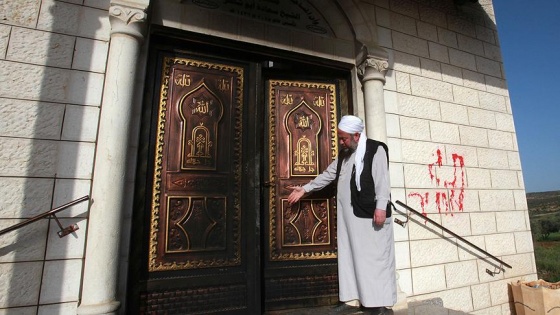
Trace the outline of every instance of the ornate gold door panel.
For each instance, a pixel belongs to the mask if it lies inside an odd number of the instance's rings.
[[[167,309],[171,312],[187,313],[241,310],[247,307],[247,279],[241,274],[244,270],[242,249],[243,233],[241,204],[242,166],[242,129],[244,90],[244,68],[223,63],[171,56],[162,56],[160,62],[161,79],[152,184],[151,216],[148,261],[149,279],[160,283],[160,287],[173,288],[172,293],[163,291],[147,292],[144,298],[149,309],[150,298],[156,294],[153,303],[164,296],[172,296],[184,309]],[[163,285],[166,279],[182,279],[172,280]],[[237,272],[237,277],[229,277]]]
[[[269,205],[265,220],[268,224],[265,266],[265,300],[267,308],[274,308],[283,304],[306,305],[315,303],[322,298],[331,299],[337,293],[336,270],[336,233],[335,229],[336,213],[336,199],[325,190],[311,195],[292,206],[287,205],[287,197],[291,191],[285,187],[293,185],[303,185],[321,173],[334,159],[337,153],[336,133],[337,113],[337,85],[328,83],[276,80],[268,80],[269,125],[268,146],[269,150],[268,181],[270,185],[268,196]]]

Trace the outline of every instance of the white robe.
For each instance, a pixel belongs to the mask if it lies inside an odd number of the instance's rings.
[[[394,242],[392,218],[387,218],[383,227],[374,226],[373,219],[358,218],[354,214],[351,204],[350,183],[352,170],[354,163],[354,155],[342,162],[337,189],[337,225],[338,259],[339,299],[344,302],[358,299],[364,307],[394,306],[397,299]],[[388,162],[383,147],[379,146],[372,163],[372,175],[374,180],[377,203],[377,208],[385,209],[389,198],[390,190],[389,177],[387,169]],[[337,160],[329,165],[325,171],[303,187],[306,192],[320,190],[336,178]]]

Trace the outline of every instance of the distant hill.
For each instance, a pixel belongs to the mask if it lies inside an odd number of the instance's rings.
[[[552,191],[548,192],[544,192],[528,193],[526,194],[528,206],[528,210],[530,211],[547,212],[560,211],[560,191]]]

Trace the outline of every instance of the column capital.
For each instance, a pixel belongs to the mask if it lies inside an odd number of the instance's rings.
[[[113,0],[109,9],[109,15],[111,26],[111,35],[116,34],[123,34],[131,36],[140,41],[144,41],[147,18],[147,6],[140,5],[132,3],[129,1],[118,1]]]
[[[385,76],[389,66],[388,59],[384,58],[380,58],[375,56],[370,56],[365,57],[363,61],[357,66],[358,75],[359,75],[362,82],[373,80],[379,80],[385,83]]]

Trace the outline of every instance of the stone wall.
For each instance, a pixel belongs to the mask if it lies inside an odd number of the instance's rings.
[[[374,4],[380,45],[390,52],[390,70],[387,75],[385,105],[389,116],[387,122],[389,145],[391,152],[391,177],[393,201],[400,200],[513,267],[491,277],[485,270],[497,271],[494,261],[414,214],[405,229],[395,224],[397,263],[401,287],[413,301],[441,298],[445,307],[466,312],[489,314],[509,313],[508,283],[516,278],[535,279],[536,273],[524,186],[511,106],[505,78],[491,0],[457,7],[450,1],[381,1],[365,1]]]
[[[102,94],[110,31],[108,15],[109,0],[56,1],[52,0],[3,0],[0,5],[0,196],[0,230],[41,213],[89,194],[90,190],[98,122]],[[58,226],[54,220],[42,220],[0,237],[0,314],[75,314],[80,290],[87,221],[88,201],[60,212],[57,216],[64,227],[76,223],[80,230],[60,239],[57,234]]]

